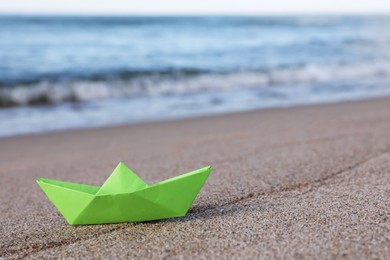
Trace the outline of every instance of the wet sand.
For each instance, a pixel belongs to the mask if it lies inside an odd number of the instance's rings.
[[[200,118],[95,129],[77,130],[0,139],[0,256],[6,258],[76,257],[205,258],[226,257],[331,258],[337,257],[390,259],[390,98],[381,99],[289,108],[272,109]],[[214,166],[212,174],[186,217],[145,223],[131,223],[85,226],[69,226],[36,184],[35,178],[44,177],[100,186],[119,162],[123,161],[150,184],[208,165]]]

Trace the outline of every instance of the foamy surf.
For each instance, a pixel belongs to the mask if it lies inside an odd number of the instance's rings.
[[[70,79],[44,80],[32,83],[0,88],[0,107],[39,105],[54,105],[69,102],[85,102],[116,98],[128,98],[167,95],[176,95],[191,94],[203,92],[226,91],[238,89],[268,87],[289,86],[293,88],[297,85],[304,85],[322,83],[335,83],[345,81],[364,79],[386,78],[390,77],[390,63],[372,63],[370,64],[360,64],[328,65],[324,66],[312,64],[299,67],[272,69],[272,70],[217,73],[200,73],[188,75],[175,73],[153,74],[145,74],[129,78],[111,77],[104,79]]]

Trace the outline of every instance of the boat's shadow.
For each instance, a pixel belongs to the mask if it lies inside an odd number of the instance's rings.
[[[210,204],[197,205],[191,208],[185,217],[166,219],[147,222],[151,224],[158,223],[160,224],[163,223],[185,222],[197,220],[204,220],[204,221],[219,217],[235,214],[243,214],[243,212],[247,213],[254,210],[258,211],[259,208],[256,209],[248,207],[244,205],[222,205],[215,203],[208,203]]]

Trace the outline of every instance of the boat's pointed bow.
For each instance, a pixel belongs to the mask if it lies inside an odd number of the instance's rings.
[[[42,178],[38,178],[37,181],[38,184],[46,195],[64,217],[69,224],[75,224],[74,221],[78,216],[94,198],[93,192],[96,192],[99,187],[89,186],[85,185],[59,181]]]
[[[188,204],[187,206],[183,208],[182,213],[183,217],[186,214],[196,198],[207,180],[212,170],[211,166],[207,166],[207,167],[202,168],[184,175],[184,179],[188,178],[187,186],[188,190]]]
[[[145,192],[151,200],[153,200],[162,206],[172,211],[176,212],[176,216],[185,216],[194,201],[208,178],[211,172],[211,166],[208,166],[173,178],[172,178],[156,184],[152,186],[149,190]]]

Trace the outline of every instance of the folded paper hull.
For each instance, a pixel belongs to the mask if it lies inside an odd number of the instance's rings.
[[[90,186],[56,181],[42,178],[37,181],[41,188],[69,223],[73,225],[86,224],[96,224],[146,221],[185,216],[203,185],[207,179],[211,171],[211,167],[207,167],[149,186],[134,192],[98,195],[100,187]]]

